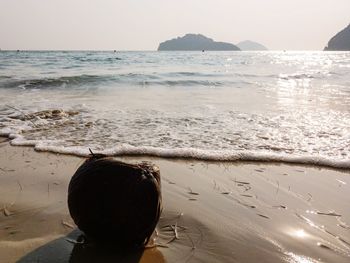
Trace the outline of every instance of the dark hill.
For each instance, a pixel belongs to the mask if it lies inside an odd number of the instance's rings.
[[[187,34],[183,37],[180,37],[160,43],[159,48],[158,46],[158,51],[199,51],[203,50],[220,51],[225,51],[240,50],[238,47],[230,43],[220,42],[216,42],[212,39],[206,37],[200,34]]]
[[[334,51],[350,51],[350,23],[347,27],[338,33],[333,37],[331,39],[328,43],[328,46],[323,50]]]

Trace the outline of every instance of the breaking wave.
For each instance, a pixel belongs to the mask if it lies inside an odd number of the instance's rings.
[[[13,79],[10,77],[0,77],[0,88],[4,88],[11,89],[15,88],[24,89],[58,89],[106,87],[118,85],[123,86],[144,86],[146,85],[176,87],[176,86],[183,87],[204,86],[208,87],[217,86],[228,86],[238,84],[251,84],[250,82],[242,80],[225,80],[213,78],[211,79],[204,76],[197,76],[197,78],[181,79],[181,76],[192,76],[192,73],[180,73],[179,78],[175,78],[176,74],[170,73],[168,77],[164,76],[165,77],[148,74],[138,74],[131,73],[127,74],[105,75],[90,75],[66,76],[54,78],[31,79],[19,80]]]

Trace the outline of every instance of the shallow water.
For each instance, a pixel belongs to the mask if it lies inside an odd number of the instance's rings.
[[[116,52],[52,52],[0,52],[0,134],[12,138],[13,145],[32,145],[40,150],[87,155],[90,147],[93,151],[114,155],[132,154],[205,159],[212,160],[250,160],[307,163],[346,168],[350,168],[350,52]]]

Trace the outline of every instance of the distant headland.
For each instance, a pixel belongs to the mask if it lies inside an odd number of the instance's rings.
[[[185,36],[172,39],[173,40],[168,40],[159,44],[158,51],[200,51],[204,50],[213,51],[238,51],[241,49],[234,44],[222,42],[217,42],[212,39],[200,34],[186,34]]]
[[[250,40],[246,40],[237,44],[238,47],[243,51],[265,51],[269,49],[265,47],[265,46],[259,43]]]
[[[347,27],[338,33],[333,37],[332,37],[328,43],[327,47],[325,47],[324,51],[350,51],[350,23]]]

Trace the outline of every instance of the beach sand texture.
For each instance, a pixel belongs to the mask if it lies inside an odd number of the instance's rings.
[[[226,163],[148,158],[119,158],[130,162],[151,161],[159,166],[161,171],[164,208],[155,236],[155,243],[145,250],[128,254],[119,253],[115,250],[108,252],[84,246],[78,243],[80,234],[69,215],[67,207],[67,191],[69,180],[84,159],[72,156],[38,152],[29,147],[12,147],[4,138],[0,144],[0,263],[13,262],[271,262],[350,262],[350,171],[306,166],[265,163]]]

